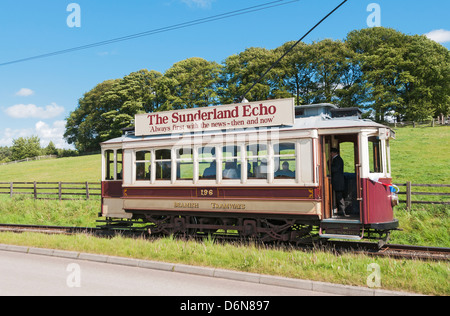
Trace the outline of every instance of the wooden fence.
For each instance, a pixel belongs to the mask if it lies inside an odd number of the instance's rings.
[[[88,200],[92,198],[96,198],[101,196],[101,183],[99,182],[94,183],[84,182],[0,182],[0,195],[4,194],[12,197],[15,195],[31,195],[35,199],[60,200],[75,200],[84,199]]]
[[[413,187],[430,188],[439,188],[433,191],[439,190],[445,188],[450,188],[450,185],[442,184],[413,184],[410,182],[408,182],[404,184],[394,184],[400,187],[406,187],[406,191],[400,190],[399,195],[406,195],[406,200],[400,200],[401,203],[406,203],[407,209],[411,211],[412,204],[433,204],[450,205],[450,200],[446,200],[446,198],[450,198],[450,189],[445,192],[435,192],[429,191],[425,193],[423,189],[421,192],[413,192]],[[439,201],[435,201],[425,200],[424,196],[430,197],[431,196],[437,196],[441,197]],[[422,200],[417,200],[413,199],[413,196],[422,196]]]
[[[98,198],[101,196],[101,182],[10,182],[0,182],[0,195],[9,195],[11,198],[15,195],[29,195],[36,199],[72,200]],[[406,187],[405,190],[400,189],[399,195],[405,195],[407,200],[400,200],[401,203],[406,203],[407,209],[411,209],[412,204],[437,204],[450,205],[450,185],[440,184],[414,184],[409,182],[402,184],[395,184],[400,187]],[[423,190],[419,192],[412,191],[414,187],[420,187],[433,188],[432,191],[424,192]],[[417,200],[412,196],[428,196],[421,200]],[[439,201],[429,199],[433,196],[438,198]],[[448,192],[435,192],[441,189]]]
[[[37,160],[54,159],[55,159],[59,156],[55,155],[47,155],[45,156],[40,156],[29,158],[24,159],[10,162],[5,163],[1,163],[0,165],[6,165],[15,164],[23,162],[33,161]]]

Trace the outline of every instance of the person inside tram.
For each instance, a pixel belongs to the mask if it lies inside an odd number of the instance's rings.
[[[282,169],[280,169],[276,172],[275,173],[275,178],[295,178],[295,172],[291,171],[289,168],[289,163],[288,161],[284,161],[282,165]]]
[[[216,161],[212,161],[209,167],[204,170],[202,179],[216,179]]]
[[[343,159],[340,157],[338,148],[332,148],[331,151],[332,160],[331,165],[331,177],[332,187],[335,194],[335,201],[339,216],[343,216],[347,217],[348,216],[345,211],[345,204],[344,195],[345,187],[344,168],[344,164]]]
[[[266,159],[262,159],[260,165],[258,165],[255,169],[255,178],[259,179],[263,179],[267,178],[268,168]]]
[[[239,179],[240,177],[237,170],[236,164],[237,163],[232,161],[230,162],[226,162],[225,167],[225,168],[223,171],[223,178],[226,179]]]

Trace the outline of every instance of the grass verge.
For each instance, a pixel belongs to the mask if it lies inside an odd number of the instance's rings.
[[[263,274],[343,284],[357,286],[366,286],[367,279],[373,271],[367,269],[369,264],[376,263],[381,267],[381,285],[383,289],[420,293],[431,295],[450,295],[449,279],[450,275],[450,264],[442,262],[425,262],[413,260],[403,260],[384,258],[376,258],[348,253],[337,255],[327,251],[316,250],[312,251],[301,251],[290,248],[286,249],[260,246],[255,244],[246,245],[230,243],[216,243],[209,238],[203,241],[187,241],[175,239],[170,237],[157,239],[135,239],[119,237],[109,238],[98,238],[87,235],[65,236],[57,235],[0,233],[0,243],[67,250],[141,259],[219,268]]]

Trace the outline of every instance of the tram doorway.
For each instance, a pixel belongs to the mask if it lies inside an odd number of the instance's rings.
[[[358,134],[339,134],[337,135],[327,135],[321,137],[321,144],[322,148],[321,159],[322,170],[323,196],[323,219],[345,219],[360,220],[360,210],[361,192],[359,142]],[[338,149],[339,155],[342,159],[344,163],[344,175],[345,187],[343,193],[345,208],[345,217],[338,209],[336,198],[336,192],[332,182],[332,156],[331,151],[332,147]]]

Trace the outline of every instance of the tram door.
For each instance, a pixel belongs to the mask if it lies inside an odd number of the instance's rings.
[[[361,188],[359,155],[358,134],[340,134],[338,135],[330,135],[322,136],[321,141],[322,152],[321,155],[323,194],[323,215],[324,219],[329,218],[338,218],[338,211],[336,207],[336,201],[334,191],[332,186],[331,171],[332,156],[331,155],[331,148],[337,148],[344,163],[344,167],[345,189],[344,193],[345,205],[345,212],[347,216],[353,219],[360,219],[360,208]]]

